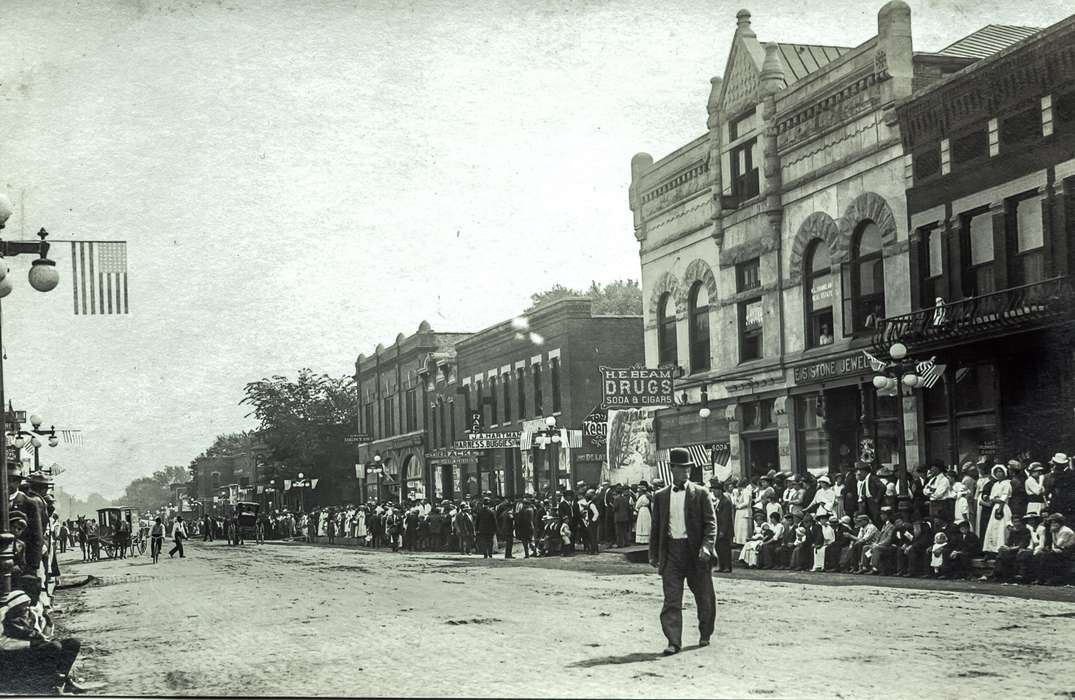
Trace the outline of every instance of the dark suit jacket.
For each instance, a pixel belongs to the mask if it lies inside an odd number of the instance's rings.
[[[493,510],[486,507],[482,507],[476,512],[475,526],[475,530],[478,535],[482,535],[489,536],[497,534],[497,527],[496,516]]]
[[[707,489],[691,482],[687,482],[685,522],[690,556],[696,557],[699,550],[704,547],[711,557],[715,556],[715,543],[716,527],[714,510],[710,501]],[[672,486],[668,485],[654,495],[652,510],[652,525],[649,553],[650,560],[657,562],[658,571],[663,573],[668,558],[668,547],[669,507]]]
[[[726,540],[732,537],[734,529],[734,524],[735,506],[727,495],[722,493],[720,498],[715,505],[716,533],[716,539],[721,540]]]

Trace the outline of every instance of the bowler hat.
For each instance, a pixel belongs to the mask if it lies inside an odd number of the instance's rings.
[[[687,450],[683,448],[671,448],[669,452],[669,466],[673,468],[678,467],[685,467],[690,468],[696,466],[696,464]]]
[[[28,480],[31,485],[48,485],[52,483],[52,479],[40,471],[35,471],[29,475]]]

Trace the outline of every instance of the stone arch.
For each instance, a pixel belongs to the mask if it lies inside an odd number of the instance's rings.
[[[651,294],[649,313],[649,322],[651,326],[655,327],[657,323],[660,299],[666,293],[670,294],[674,304],[677,320],[686,313],[686,297],[676,276],[670,272],[666,272],[660,277]]]
[[[701,259],[694,259],[687,267],[683,279],[682,294],[685,308],[691,290],[696,282],[701,282],[705,285],[708,295],[710,308],[716,308],[718,296],[718,289],[714,274],[709,264]]]
[[[790,255],[788,276],[790,284],[798,284],[802,282],[804,257],[811,243],[817,238],[827,243],[832,262],[843,260],[846,256],[846,251],[838,224],[827,214],[823,212],[813,212],[801,223],[792,244]]]
[[[839,223],[842,252],[840,260],[844,261],[850,252],[855,232],[863,221],[873,221],[881,232],[883,253],[888,255],[897,242],[897,227],[895,217],[886,200],[881,196],[873,192],[865,192],[854,199],[846,209]]]

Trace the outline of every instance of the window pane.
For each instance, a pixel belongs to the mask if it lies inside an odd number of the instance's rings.
[[[818,274],[830,272],[831,263],[829,251],[827,244],[819,240],[813,243],[813,247],[810,259],[810,269],[813,274]]]
[[[946,420],[948,415],[946,392],[945,388],[947,383],[942,379],[937,382],[933,387],[926,390],[923,393],[924,412],[925,420],[929,421],[934,420]]]
[[[744,331],[760,330],[763,322],[763,312],[761,299],[747,302],[743,306],[744,311],[743,318],[744,323],[743,327]]]
[[[696,309],[703,307],[707,307],[709,303],[708,291],[706,287],[703,283],[699,282],[694,285],[692,292],[692,307]]]
[[[1035,196],[1018,202],[1016,213],[1017,223],[1017,231],[1018,253],[1039,248],[1043,246],[1042,212],[1041,199]]]
[[[883,294],[884,290],[884,274],[883,259],[879,258],[874,259],[860,263],[859,268],[859,293],[861,297],[871,296],[877,294]]]
[[[972,218],[970,222],[970,243],[971,265],[976,265],[992,261],[994,257],[992,216],[988,213],[983,213]]]
[[[810,288],[810,300],[811,308],[816,311],[833,306],[834,287],[831,274],[827,273],[812,278]]]
[[[858,243],[857,257],[863,257],[872,253],[876,253],[882,251],[880,230],[874,222],[868,222],[861,231]]]
[[[758,258],[742,263],[736,266],[737,276],[737,291],[740,292],[751,290],[760,286],[760,271]]]
[[[996,430],[994,413],[985,413],[972,416],[960,417],[957,422],[958,452],[960,463],[969,460],[976,461],[980,456],[995,457],[996,447]]]
[[[943,274],[943,262],[942,251],[943,233],[941,229],[935,229],[928,232],[928,277],[935,277]]]
[[[875,422],[877,434],[875,449],[876,459],[882,465],[893,467],[898,463],[898,422],[893,419]]]
[[[926,426],[926,442],[927,460],[930,462],[939,460],[947,464],[951,458],[950,453],[950,440],[949,425],[946,423],[930,424]]]
[[[973,411],[985,409],[993,409],[995,402],[995,373],[994,366],[990,364],[981,364],[957,368],[954,377],[956,386],[955,391],[956,412],[962,412]]]
[[[796,423],[799,430],[808,430],[818,428],[819,417],[818,416],[818,397],[815,393],[809,395],[796,397]]]

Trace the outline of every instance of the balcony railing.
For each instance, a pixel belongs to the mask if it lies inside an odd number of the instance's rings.
[[[996,334],[1044,325],[1057,321],[1075,318],[1075,285],[1070,277],[1057,277],[1051,279],[957,301],[882,320],[873,338],[873,346],[880,351],[884,351],[897,341],[909,347],[919,347],[956,340]]]

